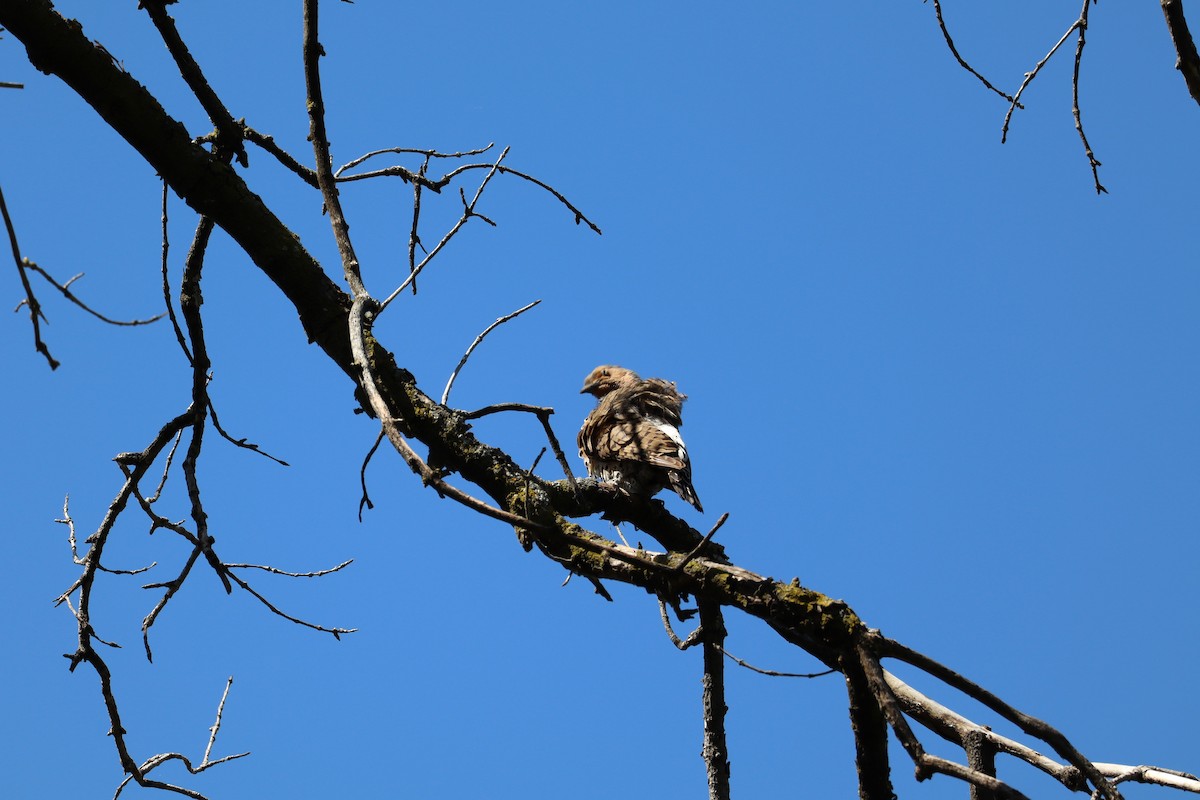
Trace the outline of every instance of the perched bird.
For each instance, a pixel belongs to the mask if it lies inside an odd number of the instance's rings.
[[[602,481],[614,483],[631,494],[649,498],[664,488],[669,488],[702,513],[703,509],[692,485],[690,460],[680,432],[682,404],[687,397],[678,392],[673,382],[655,378],[642,380],[636,373],[622,367],[605,365],[595,368],[586,378],[581,392],[595,395],[599,402],[585,420],[578,436],[579,452],[590,475]]]

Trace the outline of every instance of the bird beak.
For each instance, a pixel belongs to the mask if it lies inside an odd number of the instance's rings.
[[[595,381],[590,383],[585,383],[580,392],[581,394],[586,393],[590,393],[596,386]]]

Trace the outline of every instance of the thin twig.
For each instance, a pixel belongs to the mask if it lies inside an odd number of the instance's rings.
[[[451,153],[443,153],[437,150],[399,147],[385,148],[371,151],[349,162],[336,170],[335,177],[340,177],[345,170],[353,168],[374,157],[385,154],[414,154],[423,155],[426,160],[434,158],[452,159],[480,155],[488,151],[494,146],[494,142],[483,147],[470,150]]]
[[[208,408],[215,430],[227,441],[237,447],[248,450],[264,457],[284,467],[290,467],[289,463],[261,449],[257,444],[249,442],[245,437],[238,439],[227,433],[220,423],[215,406],[210,397],[208,401]]]
[[[568,200],[563,194],[544,182],[532,176],[509,167],[501,166],[497,168],[500,174],[507,174],[533,183],[551,194],[574,215],[576,224],[585,224],[598,235],[602,234],[602,230]],[[449,172],[438,183],[447,183],[456,176],[468,170],[486,168],[487,164],[474,164],[463,166]]]
[[[333,567],[317,571],[303,572],[294,572],[281,570],[272,566],[246,563],[226,563],[225,566],[229,569],[255,569],[265,571],[269,573],[288,577],[307,578],[322,577],[339,571],[353,563],[354,559],[349,559]]]
[[[726,650],[722,648],[724,655],[740,666],[762,675],[774,677],[781,677],[811,679],[837,673],[836,669],[828,669],[823,671],[812,673],[795,673],[776,671],[757,667],[730,653]]]
[[[407,251],[408,259],[409,274],[413,275],[416,270],[416,247],[421,246],[423,252],[426,252],[419,236],[419,224],[423,184],[422,180],[413,180],[413,198],[412,217]],[[418,171],[418,179],[424,179],[431,157],[427,155]],[[417,295],[417,283],[414,275],[411,285],[412,295]]]
[[[135,779],[142,785],[168,789],[189,797],[204,798],[199,793],[186,789],[156,782],[149,781],[144,777],[159,766],[170,761],[179,761],[193,775],[198,774],[214,766],[251,755],[249,751],[221,757],[215,760],[211,759],[211,752],[222,723],[223,711],[233,679],[229,677],[218,706],[214,725],[209,728],[210,734],[201,762],[198,766],[194,766],[188,758],[180,753],[163,753],[151,757],[141,764],[138,773],[127,776],[118,787],[113,797],[117,800],[126,786]]]
[[[676,572],[682,572],[690,561],[694,559],[712,539],[715,534],[723,525],[729,517],[729,513],[727,512],[721,516],[713,527],[709,532],[674,568]]]
[[[380,313],[406,288],[415,281],[417,277],[430,262],[472,217],[479,217],[488,222],[492,222],[475,211],[475,207],[488,184],[500,168],[500,164],[510,151],[507,146],[501,153],[478,187],[472,200],[468,203],[460,189],[463,205],[463,213],[452,227],[442,238],[434,248],[412,270],[407,279],[400,284],[380,305],[379,309]]]
[[[674,631],[667,612],[667,604],[660,595],[658,601],[661,618],[666,632],[671,641],[678,649],[682,651],[694,646],[699,643],[703,634],[703,625],[698,625],[686,638],[681,640]]]
[[[369,497],[366,480],[366,474],[367,468],[371,460],[384,438],[384,434],[381,430],[377,435],[373,444],[366,455],[360,468],[360,481],[362,492],[358,512],[358,519],[361,524],[363,517],[363,510],[364,506],[368,509],[373,509],[374,506]]]
[[[310,168],[304,165],[276,144],[273,137],[262,133],[248,126],[243,124],[242,131],[245,139],[258,146],[274,157],[283,166],[297,175],[308,184],[314,188],[320,188],[316,172]]]
[[[14,225],[7,208],[2,190],[0,190],[0,214],[3,218],[10,244],[13,257],[25,294],[24,304],[28,306],[34,335],[35,350],[44,356],[52,370],[56,370],[60,364],[51,354],[48,347],[41,338],[40,323],[45,317],[28,278],[26,270],[27,264],[20,254],[20,250]]]
[[[349,236],[349,226],[340,203],[339,192],[332,171],[319,66],[319,59],[325,53],[319,41],[319,0],[303,0],[303,61],[310,131],[318,184],[322,194],[347,282],[355,298],[367,296],[361,277],[360,266]]]
[[[166,309],[178,342],[189,364],[193,364],[193,357],[175,311],[171,296],[171,290],[168,267],[169,240],[168,217],[168,182],[163,178],[162,185],[161,210],[162,244],[161,251],[161,271],[163,298]]]
[[[531,413],[537,416],[546,434],[552,450],[563,471],[566,478],[574,491],[577,487],[576,481],[568,461],[554,432],[549,419],[555,412],[553,408],[517,403],[501,403],[487,406],[464,414],[464,419],[468,420],[475,419],[495,413],[510,411],[517,411]]]
[[[202,766],[209,764],[212,749],[221,726],[224,707],[234,678],[231,675],[227,680],[226,685],[219,702],[214,724],[210,729],[210,737],[202,758]]]
[[[149,318],[129,320],[116,320],[101,313],[92,308],[71,292],[69,287],[76,281],[84,276],[82,272],[75,275],[64,283],[57,280],[38,264],[25,258],[24,264],[27,269],[41,276],[64,296],[71,303],[105,323],[116,326],[139,326],[151,324],[165,317],[166,313],[160,313]]]
[[[1073,32],[1079,28],[1080,20],[1076,19],[1060,39],[1040,61],[1035,65],[1034,69],[1026,73],[1020,87],[1013,97],[1002,127],[1002,144],[1006,142],[1010,123],[1014,110],[1020,106],[1019,101],[1022,94],[1049,60]]]
[[[456,378],[477,346],[482,342],[485,337],[498,327],[540,304],[541,300],[537,299],[511,313],[497,319],[481,332],[468,347],[450,376],[440,399],[441,405],[447,405],[450,392]]]
[[[939,28],[950,51],[961,67],[981,81],[985,87],[1014,104],[1019,108],[1023,108],[1020,103],[1016,102],[1015,98],[991,84],[986,78],[972,67],[959,53],[944,20],[940,0],[932,0]]]
[[[253,588],[249,583],[234,573],[228,573],[230,578],[240,587],[254,597],[269,610],[281,617],[298,625],[320,632],[329,633],[336,639],[340,639],[342,634],[357,632],[358,628],[331,628],[307,621],[286,613]]]
[[[1072,86],[1072,109],[1075,126],[1085,151],[1093,175],[1094,183],[1097,194],[1107,193],[1107,189],[1101,184],[1098,174],[1098,167],[1102,165],[1096,158],[1084,131],[1081,116],[1079,97],[1080,69],[1082,56],[1086,41],[1086,32],[1088,25],[1089,4],[1093,0],[1083,0],[1083,7],[1080,13],[1077,46],[1074,60]]]
[[[167,455],[160,480],[156,487],[154,493],[145,501],[149,504],[155,503],[160,497],[166,483],[171,465],[173,461],[179,445],[182,439],[182,429],[176,435],[172,446]]]

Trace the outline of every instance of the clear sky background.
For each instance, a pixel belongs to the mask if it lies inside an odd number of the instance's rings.
[[[702,516],[671,495],[665,502],[703,531],[728,510],[719,538],[739,565],[843,598],[873,627],[939,659],[1064,731],[1091,759],[1200,771],[1197,695],[1200,298],[1195,218],[1200,110],[1188,96],[1157,6],[1114,2],[1093,7],[1080,89],[1085,123],[1110,194],[1098,197],[1071,118],[1071,43],[1026,91],[1006,145],[999,138],[1007,105],[954,63],[927,3],[466,3],[323,5],[324,74],[335,163],[380,147],[513,148],[506,163],[553,183],[605,231],[598,238],[532,185],[496,179],[478,209],[499,225],[472,224],[382,319],[376,332],[435,397],[471,339],[494,319],[540,297],[542,306],[496,331],[472,357],[450,400],[465,409],[508,400],[554,406],[558,438],[569,443],[591,403],[577,389],[592,366],[611,362],[679,382]],[[664,635],[652,597],[617,585],[610,605],[549,560],[520,550],[510,529],[435,497],[391,454],[379,453],[367,474],[375,509],[358,522],[359,467],[376,431],[354,408],[351,385],[305,338],[287,302],[220,234],[206,265],[204,311],[221,423],[293,465],[289,469],[211,439],[199,471],[221,556],[303,572],[355,559],[346,572],[314,582],[255,576],[255,585],[291,612],[325,625],[359,628],[341,641],[292,626],[199,570],[155,625],[153,666],[141,654],[139,624],[159,596],[140,584],[174,577],[187,550],[129,513],[105,557],[111,568],[158,564],[148,577],[105,578],[95,598],[97,632],[124,648],[107,653],[136,758],[173,749],[200,758],[226,677],[235,676],[215,754],[254,753],[196,778],[161,772],[213,797],[701,797],[699,652],[678,653]],[[76,576],[59,516],[67,493],[82,537],[94,530],[121,483],[113,455],[140,448],[188,402],[189,372],[169,327],[111,329],[41,287],[48,344],[64,365],[54,374],[34,351],[26,313],[0,315],[2,358],[4,683],[0,757],[8,797],[109,797],[121,778],[93,672],[67,673],[75,623],[51,602]],[[160,310],[160,182],[61,82],[33,71],[13,35],[0,39],[0,80],[25,82],[24,91],[0,91],[0,180],[27,255],[62,279],[85,271],[74,290],[112,317],[145,317]],[[735,796],[854,797],[855,777],[844,687],[838,676],[803,682],[729,671],[729,732]],[[298,3],[192,2],[170,6],[184,37],[231,111],[308,162]],[[945,4],[962,54],[1010,93],[1078,15],[1079,1]],[[59,3],[198,135],[210,129],[136,3]],[[395,180],[346,186],[343,195],[370,289],[383,296],[403,277],[411,189]],[[253,147],[247,178],[335,276],[341,273],[318,195]],[[730,613],[728,650],[764,668],[804,672],[819,666],[750,619]],[[530,418],[480,421],[477,434],[531,464],[543,437]],[[941,776],[918,786],[899,748],[893,775],[902,798],[964,798],[966,787]],[[1050,778],[1002,760],[1002,773],[1032,797],[1067,796]],[[171,271],[176,280],[195,219],[171,198]],[[431,243],[458,211],[454,193],[425,203]],[[918,686],[983,723],[995,721],[931,681]],[[11,265],[0,282],[9,309],[24,296]],[[1129,786],[1127,798],[1163,797],[1167,790]],[[176,483],[169,517],[188,515]],[[926,732],[931,752],[962,756]]]

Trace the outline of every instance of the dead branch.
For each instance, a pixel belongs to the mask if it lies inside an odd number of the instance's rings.
[[[167,316],[165,312],[144,319],[122,320],[113,319],[94,309],[69,290],[72,284],[83,277],[85,273],[80,272],[65,282],[61,282],[55,278],[46,270],[31,260],[24,259],[24,264],[27,269],[39,275],[62,294],[64,298],[92,316],[107,324],[118,326],[141,326],[150,324]]]
[[[211,752],[220,729],[225,705],[233,680],[231,676],[227,682],[218,705],[215,722],[209,729],[210,734],[200,765],[193,765],[190,759],[180,753],[163,753],[151,757],[140,765],[139,772],[145,782],[141,785],[156,784],[155,788],[167,789],[183,795],[203,800],[203,795],[181,787],[149,781],[144,777],[159,766],[170,761],[178,761],[193,775],[198,774],[214,766],[248,756],[250,752],[237,753],[211,760]],[[118,786],[113,796],[113,800],[117,800],[126,786],[137,778],[137,774],[130,774]]]
[[[244,138],[261,148],[276,159],[279,163],[299,177],[313,188],[320,189],[316,172],[310,168],[303,165],[296,159],[277,145],[272,137],[243,124],[242,131]]]
[[[1089,0],[1084,0],[1079,19],[1077,43],[1073,66],[1072,89],[1072,110],[1075,126],[1085,151],[1093,176],[1094,184],[1097,194],[1107,193],[1107,189],[1100,183],[1098,169],[1101,164],[1096,158],[1085,133],[1082,122],[1079,99],[1080,71],[1082,55],[1086,42],[1086,33],[1088,24]]]
[[[734,655],[727,650],[722,648],[724,655],[735,663],[744,668],[756,673],[771,677],[778,677],[812,679],[833,674],[838,670],[831,669],[810,673],[794,673],[771,670],[757,667]]]
[[[1025,74],[1023,81],[1013,97],[1002,127],[1002,143],[1006,142],[1009,127],[1013,113],[1018,106],[1020,97],[1045,65],[1061,46],[1080,25],[1080,20],[1076,19],[1062,36],[1042,59],[1036,63],[1033,69]]]
[[[1161,5],[1170,35],[1177,54],[1176,68],[1183,76],[1190,94],[1196,102],[1200,104],[1200,57],[1185,18],[1182,0],[1161,0]]]
[[[303,62],[310,127],[309,137],[313,145],[316,175],[333,231],[345,277],[355,297],[366,297],[366,291],[361,278],[360,266],[349,237],[349,226],[342,209],[336,184],[331,169],[331,161],[325,119],[325,109],[319,69],[319,59],[324,53],[319,41],[319,0],[305,0],[303,4]]]
[[[730,767],[725,727],[725,716],[728,709],[725,698],[723,644],[727,636],[720,604],[698,600],[700,623],[698,630],[702,630],[703,672],[702,682],[703,730],[702,756],[706,765],[710,800],[727,800],[730,796]]]
[[[384,148],[372,151],[354,159],[336,170],[335,177],[341,177],[343,172],[357,166],[374,157],[385,154],[418,154],[424,156],[427,161],[434,158],[455,159],[479,155],[487,152],[494,146],[494,142],[483,147],[470,150],[451,153],[445,153],[431,149],[396,147]]]
[[[962,68],[982,82],[985,87],[1019,108],[1023,108],[1014,97],[997,88],[981,74],[977,71],[961,56],[945,23],[940,0],[932,0],[938,25],[950,52]]]
[[[1024,108],[1020,101],[1021,96],[1043,68],[1074,32],[1077,38],[1072,78],[1072,111],[1075,127],[1079,136],[1091,169],[1097,194],[1107,193],[1107,189],[1100,183],[1098,170],[1102,163],[1097,160],[1084,131],[1079,100],[1080,68],[1083,51],[1086,44],[1086,32],[1088,24],[1089,4],[1095,0],[1084,0],[1079,16],[1042,59],[1037,62],[1032,70],[1026,72],[1018,90],[1011,96],[995,87],[977,71],[961,56],[945,23],[940,0],[933,0],[938,25],[949,50],[961,67],[980,80],[986,87],[1009,101],[1009,107],[1003,122],[1001,132],[1001,143],[1006,143],[1009,129],[1015,109]]]
[[[728,519],[729,513],[725,511],[705,537],[675,566],[676,571],[682,572],[686,567],[708,544],[716,533]]]
[[[460,189],[463,211],[461,215],[451,228],[425,257],[411,269],[408,277],[380,304],[379,311],[381,312],[407,287],[415,282],[417,277],[471,218],[477,217],[494,226],[494,222],[474,210],[485,188],[500,168],[500,164],[510,151],[506,146],[483,179],[470,202],[466,201],[464,192]]]
[[[61,364],[52,355],[41,337],[40,324],[45,318],[28,278],[26,270],[27,264],[21,256],[15,228],[5,202],[2,190],[0,190],[0,214],[3,218],[10,244],[13,257],[25,294],[25,299],[21,302],[28,307],[34,335],[35,350],[44,356],[52,371]]]
[[[375,440],[366,455],[360,468],[360,483],[362,491],[358,512],[358,519],[360,523],[362,522],[364,505],[367,509],[373,509],[374,506],[370,499],[367,488],[366,479],[366,475],[367,467],[384,438],[382,429],[377,435]]]
[[[540,298],[508,314],[497,319],[481,332],[468,347],[450,376],[440,399],[442,405],[448,405],[448,398],[454,382],[472,353],[488,334],[501,325],[513,319],[541,303]]]
[[[531,413],[537,416],[547,436],[550,445],[561,467],[568,482],[573,488],[576,484],[575,478],[564,453],[549,421],[549,416],[555,413],[553,408],[517,403],[500,403],[491,405],[466,413],[463,418],[467,420],[477,419],[495,413],[510,411],[517,411]]]
[[[243,168],[248,166],[248,159],[242,139],[241,128],[206,80],[199,65],[194,59],[180,36],[173,20],[166,12],[166,5],[174,0],[140,0],[139,7],[146,10],[178,68],[181,75],[205,111],[217,132],[216,147],[232,151]]]

